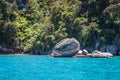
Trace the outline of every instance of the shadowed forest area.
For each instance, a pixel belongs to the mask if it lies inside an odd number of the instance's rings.
[[[33,54],[45,54],[52,50],[53,47],[56,43],[65,38],[76,38],[80,43],[80,48],[82,49],[86,49],[90,52],[94,50],[95,49],[103,51],[110,51],[115,54],[119,54],[120,52],[120,0],[1,0],[0,3],[0,52],[4,54],[4,51],[8,51],[10,53],[21,53],[21,52]]]

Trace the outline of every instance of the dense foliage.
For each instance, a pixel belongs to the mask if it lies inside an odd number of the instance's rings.
[[[81,45],[82,48],[95,47],[94,43],[102,41],[101,42],[101,46],[104,42],[104,44],[112,44],[116,36],[120,35],[120,1],[118,0],[1,0],[0,3],[0,46],[6,47],[12,49],[17,49],[25,52],[32,51],[38,51],[33,53],[42,53],[47,52],[52,49],[52,48],[56,43],[62,39],[69,37],[73,37],[80,41]],[[25,10],[19,8],[19,4],[24,4],[24,6]]]

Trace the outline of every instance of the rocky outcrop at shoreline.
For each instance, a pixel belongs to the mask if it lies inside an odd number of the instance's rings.
[[[14,54],[19,53],[23,53],[23,50],[19,49],[14,49],[8,48],[1,46],[0,47],[0,54]]]
[[[76,39],[72,38],[69,38],[62,40],[58,43],[57,43],[53,49],[52,53],[50,55],[54,57],[71,57],[75,55],[75,53],[77,53],[78,52],[80,48],[80,44],[79,43]]]
[[[83,50],[81,54],[80,53],[76,53],[73,57],[85,57],[98,58],[106,58],[113,57],[113,55],[111,53],[98,51],[99,50],[96,50],[91,53],[87,53],[85,54]]]
[[[79,50],[80,48],[80,44],[76,39],[72,38],[68,38],[66,39],[65,39],[56,44],[54,48],[53,49],[52,53],[49,55],[52,57],[84,57],[99,58],[106,58],[113,57],[113,55],[112,54],[107,52],[103,52],[96,50],[91,53],[88,53],[88,51],[84,49],[83,50]]]

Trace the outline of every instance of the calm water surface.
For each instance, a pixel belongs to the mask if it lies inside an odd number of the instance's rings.
[[[46,56],[0,56],[0,80],[120,80],[120,57],[108,58],[50,58]]]

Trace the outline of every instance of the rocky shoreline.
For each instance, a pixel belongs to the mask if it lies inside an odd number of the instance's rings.
[[[91,53],[85,52],[84,49],[81,53],[77,53],[72,57],[85,57],[98,58],[109,58],[114,56],[112,54],[107,52],[103,52],[96,50]]]
[[[108,52],[103,52],[96,50],[95,49],[92,53],[88,53],[88,51],[84,49],[82,50],[80,50],[80,44],[76,39],[72,38],[69,38],[65,39],[56,44],[54,48],[53,49],[52,54],[51,52],[50,57],[82,57],[86,58],[84,57],[98,58],[106,58],[113,57],[113,54]]]
[[[86,49],[80,50],[80,45],[79,41],[75,40],[77,39],[71,38],[67,38],[65,39],[64,39],[57,43],[54,47],[49,55],[51,57],[81,57],[85,58],[83,57],[99,58],[104,58],[113,57],[115,54],[108,52],[106,52],[95,50],[91,52],[88,52]],[[32,55],[44,55],[38,50],[34,51],[24,52],[23,50],[19,49],[10,49],[3,47],[0,46],[0,55],[12,55],[10,54],[16,55],[14,54],[20,55],[18,54],[23,55],[27,54]]]

